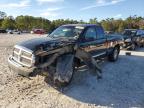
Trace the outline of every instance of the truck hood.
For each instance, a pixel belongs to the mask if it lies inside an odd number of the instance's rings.
[[[33,51],[33,52],[39,50],[39,49],[46,50],[50,49],[64,46],[69,44],[73,44],[77,41],[75,39],[63,38],[56,38],[45,37],[41,38],[37,38],[25,41],[22,42],[17,44],[18,45],[24,47]]]

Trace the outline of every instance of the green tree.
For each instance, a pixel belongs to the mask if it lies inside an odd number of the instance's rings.
[[[2,28],[5,29],[15,29],[15,20],[7,18],[5,18],[2,22]]]
[[[5,17],[6,19],[7,14],[4,12],[0,11],[0,29],[2,25],[2,21],[4,20]]]
[[[29,30],[29,31],[33,29],[46,29],[44,30],[49,31],[51,24],[50,26],[51,22],[47,19],[45,19],[41,17],[26,16],[19,16],[17,17],[16,18],[16,22],[17,28],[21,29],[22,30]]]
[[[104,28],[104,30],[109,31],[115,31],[113,23],[114,21],[114,19],[109,19],[109,18],[105,20],[103,20],[100,22],[101,24]]]
[[[3,19],[7,17],[7,14],[4,12],[0,11],[0,19]]]
[[[98,24],[97,18],[92,18],[94,19],[90,19],[89,22],[91,24]]]

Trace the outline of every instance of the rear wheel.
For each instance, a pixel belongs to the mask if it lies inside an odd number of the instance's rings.
[[[115,47],[113,51],[109,56],[108,59],[109,57],[109,61],[114,61],[112,62],[117,61],[119,54],[120,49],[117,47]]]
[[[144,39],[142,39],[142,47],[144,47]]]

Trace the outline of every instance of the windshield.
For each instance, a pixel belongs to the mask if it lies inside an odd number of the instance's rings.
[[[54,38],[61,37],[74,37],[79,36],[84,28],[85,27],[79,26],[62,26],[58,28],[52,32],[49,36]]]

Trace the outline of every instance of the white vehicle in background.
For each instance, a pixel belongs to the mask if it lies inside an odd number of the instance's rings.
[[[21,31],[17,30],[7,30],[7,33],[10,34],[21,34]]]

